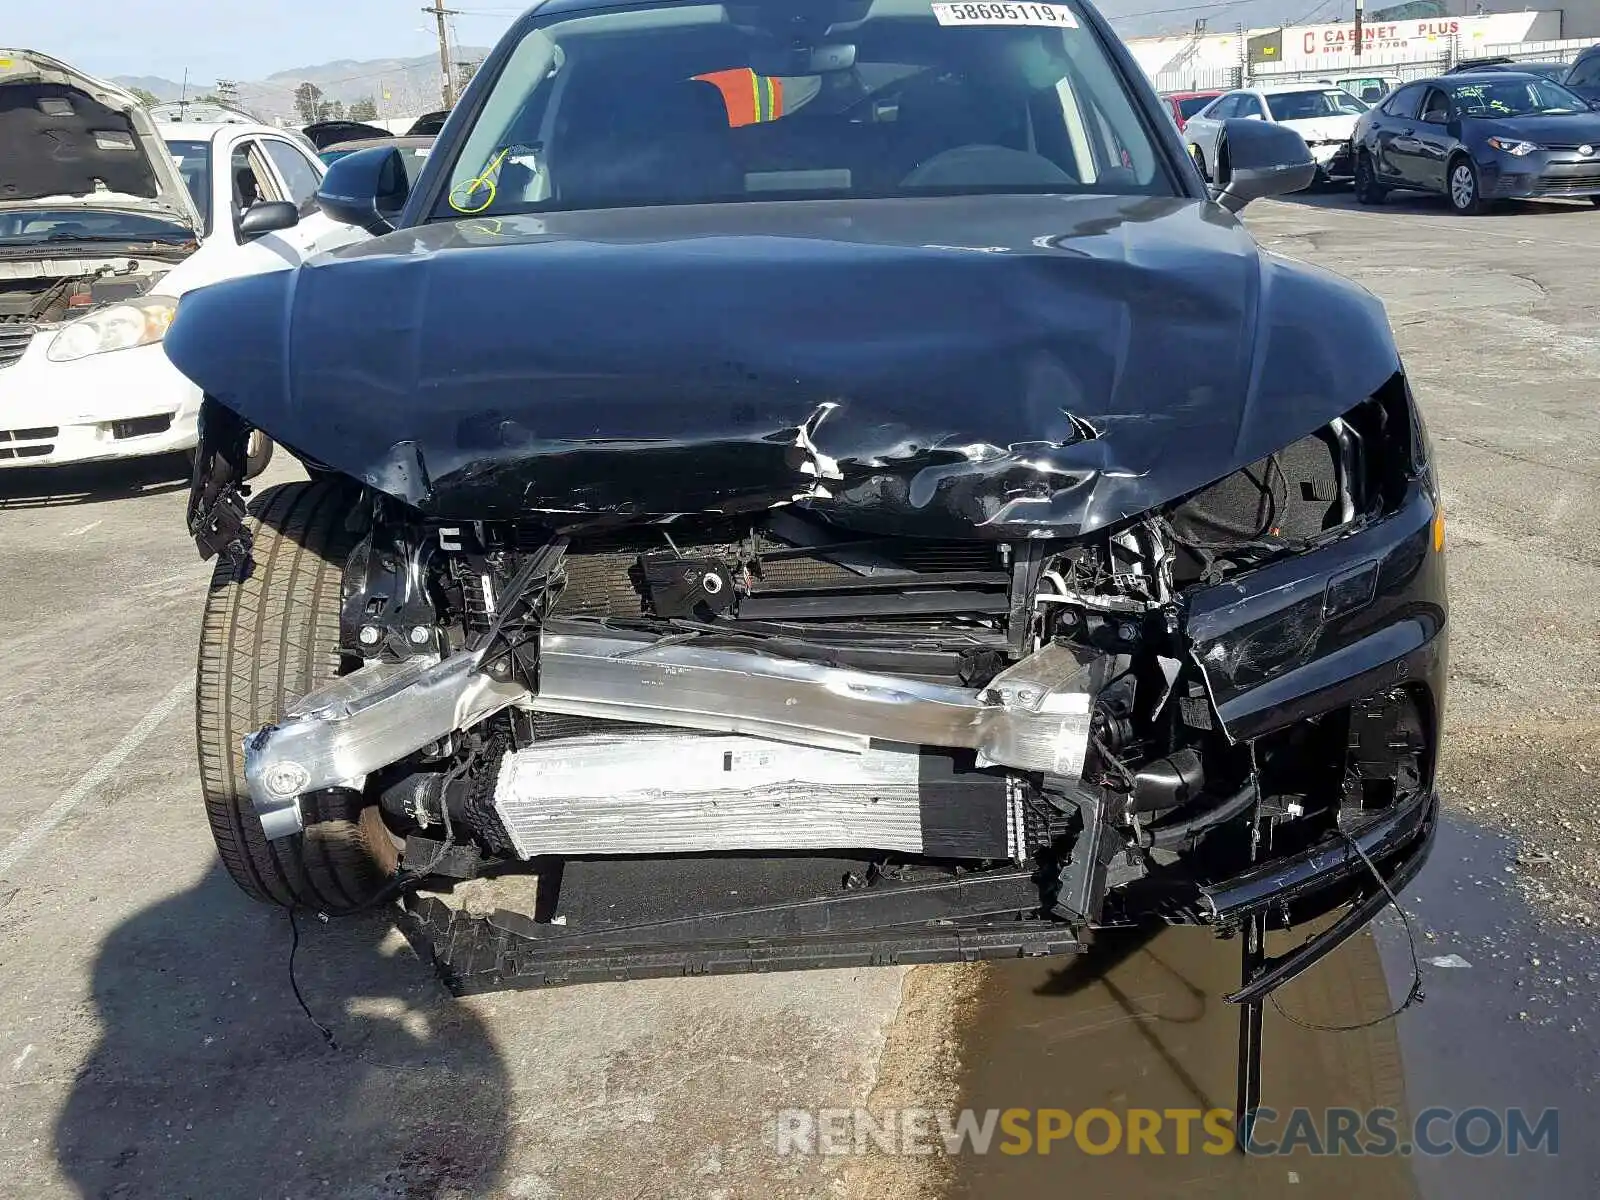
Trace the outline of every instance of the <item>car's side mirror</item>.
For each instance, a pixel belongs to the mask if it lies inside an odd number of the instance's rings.
[[[337,222],[356,226],[376,236],[392,231],[409,197],[410,187],[401,152],[393,146],[381,146],[350,153],[330,165],[317,194],[318,205],[326,215]]]
[[[238,223],[238,232],[241,240],[250,240],[269,233],[282,231],[295,227],[300,221],[299,209],[294,203],[285,201],[260,201],[253,205],[243,214]]]
[[[1307,187],[1315,176],[1316,164],[1303,138],[1290,127],[1262,121],[1231,119],[1224,122],[1223,137],[1227,155],[1226,173],[1219,160],[1219,187],[1213,188],[1213,198],[1231,212],[1237,212],[1253,200],[1295,192]]]

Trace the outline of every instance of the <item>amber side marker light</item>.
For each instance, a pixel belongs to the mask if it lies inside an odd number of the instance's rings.
[[[1444,546],[1445,532],[1445,514],[1442,502],[1437,505],[1432,524],[1432,539],[1435,552],[1441,552]]]

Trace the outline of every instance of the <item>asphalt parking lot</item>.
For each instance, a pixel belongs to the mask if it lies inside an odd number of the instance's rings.
[[[297,1007],[287,974],[291,932],[283,914],[248,904],[217,869],[197,796],[191,710],[196,628],[209,573],[185,537],[180,469],[159,465],[0,478],[0,997],[0,1196],[689,1197],[1033,1194],[1071,1178],[1072,1159],[1009,1168],[929,1159],[776,1156],[769,1127],[779,1108],[1047,1104],[1056,1080],[1073,1076],[1071,1102],[1155,1103],[1170,1088],[1230,1100],[1231,1030],[1214,994],[1229,983],[1229,951],[1189,933],[1166,954],[1145,946],[1063,978],[961,966],[651,982],[450,1000],[381,918],[303,928],[297,968],[307,1002],[334,1034],[330,1045]],[[1362,1040],[1359,1071],[1343,1035],[1269,1029],[1269,1102],[1368,1103],[1403,1091],[1402,1103],[1580,1105],[1599,1077],[1592,937],[1600,912],[1600,749],[1600,330],[1600,212],[1587,205],[1529,205],[1470,220],[1420,197],[1370,211],[1335,193],[1252,207],[1247,220],[1266,246],[1352,276],[1385,300],[1434,440],[1446,498],[1454,626],[1446,794],[1452,829],[1416,892],[1428,957],[1459,956],[1469,968],[1425,966],[1430,1002]],[[1381,1179],[1322,1169],[1287,1173],[1303,1192],[1467,1195],[1460,1181],[1532,1195],[1596,1194],[1595,1155],[1575,1108],[1560,1163],[1518,1169],[1385,1165]],[[1388,925],[1323,968],[1327,982],[1297,996],[1338,1016],[1380,1014],[1406,987],[1398,930]],[[1283,1194],[1283,1163],[1151,1169],[1124,1157],[1074,1194]],[[1183,977],[1177,1000],[1211,1015],[1164,1042],[1163,981]],[[268,478],[294,477],[282,454]]]

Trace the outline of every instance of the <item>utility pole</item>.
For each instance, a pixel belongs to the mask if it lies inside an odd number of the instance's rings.
[[[421,10],[436,17],[442,78],[442,89],[443,107],[447,109],[453,108],[455,100],[455,83],[450,52],[447,22],[447,16],[456,15],[455,10],[450,10],[444,7],[444,0],[435,0],[432,5]]]
[[[1354,41],[1354,47],[1353,54],[1358,60],[1361,56],[1363,51],[1363,36],[1364,0],[1355,0]]]

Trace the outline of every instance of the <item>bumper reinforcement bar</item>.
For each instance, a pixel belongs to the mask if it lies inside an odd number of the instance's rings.
[[[859,754],[876,741],[977,751],[979,763],[1076,778],[1087,754],[1091,701],[1104,681],[1105,657],[1052,643],[1000,673],[985,689],[971,689],[848,669],[746,648],[625,633],[593,623],[553,622],[539,634],[538,692],[482,672],[480,651],[463,651],[443,660],[418,658],[399,663],[373,662],[296,701],[282,721],[245,739],[245,779],[268,839],[303,831],[299,796],[324,789],[362,787],[367,776],[507,707],[743,735]]]

